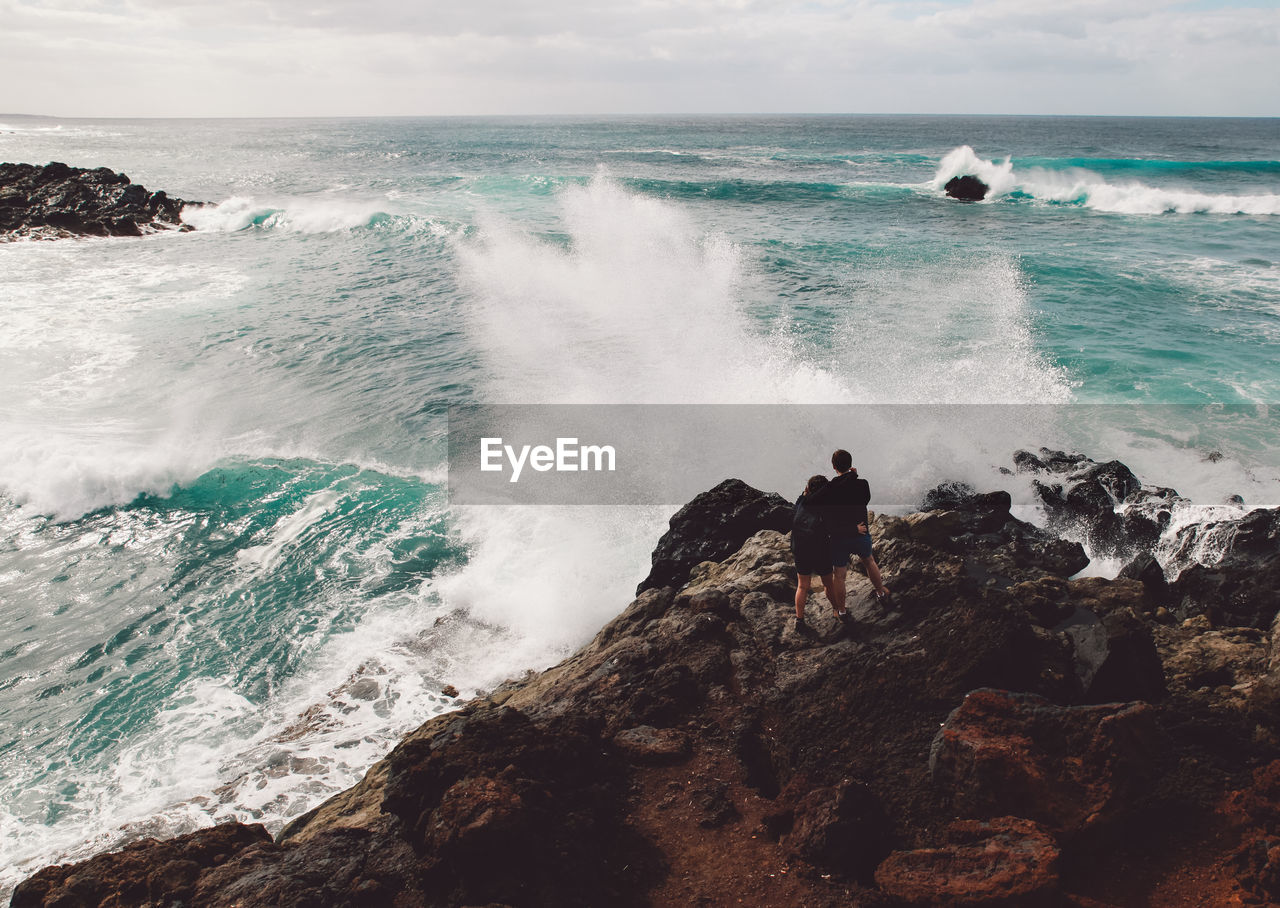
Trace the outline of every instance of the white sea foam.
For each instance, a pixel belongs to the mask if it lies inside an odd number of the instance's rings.
[[[302,233],[328,233],[368,226],[385,215],[382,204],[325,195],[264,200],[237,195],[215,205],[201,206],[187,205],[182,212],[183,220],[199,230],[231,232],[252,228],[273,229]]]
[[[1017,192],[1041,201],[1078,204],[1093,210],[1122,214],[1149,215],[1176,213],[1271,215],[1280,214],[1280,194],[1270,193],[1244,194],[1212,194],[1193,190],[1150,186],[1138,181],[1110,182],[1101,175],[1083,168],[1052,170],[1036,167],[1016,170],[1011,157],[998,162],[980,157],[970,146],[960,146],[944,156],[930,185],[936,191],[941,191],[950,178],[967,174],[976,176],[989,186],[987,201],[996,200]]]
[[[142,492],[159,492],[198,475],[221,454],[214,440],[215,426],[199,409],[204,390],[177,385],[172,376],[139,363],[144,344],[134,325],[161,310],[184,310],[221,304],[243,284],[237,272],[195,264],[173,265],[156,246],[118,257],[106,244],[50,243],[6,250],[7,267],[0,275],[0,290],[7,301],[0,314],[0,373],[7,396],[0,406],[6,428],[0,435],[0,492],[41,512],[69,519],[104,505],[127,502]],[[157,404],[156,385],[168,386]]]
[[[561,194],[561,222],[570,239],[567,246],[528,235],[518,225],[487,217],[478,241],[459,244],[458,255],[475,300],[470,313],[472,330],[487,360],[485,397],[494,402],[617,403],[705,403],[791,402],[840,399],[845,391],[837,378],[791,358],[783,347],[755,331],[743,309],[740,293],[747,266],[741,250],[724,238],[702,233],[678,206],[626,191],[603,175],[584,187],[569,187]]]

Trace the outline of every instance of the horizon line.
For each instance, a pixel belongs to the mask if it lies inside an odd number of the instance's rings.
[[[336,114],[176,115],[73,115],[20,113],[16,112],[0,113],[0,118],[59,120],[310,120],[479,119],[693,118],[772,117],[835,118],[846,117],[873,118],[908,117],[956,118],[977,117],[989,118],[1094,119],[1208,119],[1265,120],[1280,119],[1280,115],[1200,114],[997,113],[969,112],[845,112],[789,111],[725,112],[703,111],[699,112],[639,112],[511,113],[391,114]]]

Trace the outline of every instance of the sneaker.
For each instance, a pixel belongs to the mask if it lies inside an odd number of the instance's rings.
[[[794,629],[797,634],[807,637],[814,635],[814,631],[806,622],[803,618],[796,618],[794,625]]]
[[[836,617],[843,627],[850,630],[854,624],[854,620],[851,614],[847,611],[838,613]]]

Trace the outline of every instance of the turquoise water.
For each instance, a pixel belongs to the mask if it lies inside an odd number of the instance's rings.
[[[470,403],[708,403],[1275,404],[1280,394],[1280,121],[933,117],[725,118],[269,121],[11,121],[0,126],[0,159],[111,167],[173,195],[218,203],[189,214],[200,230],[141,238],[0,244],[0,864],[4,891],[35,868],[145,834],[174,833],[231,816],[279,825],[355,780],[408,729],[449,706],[444,684],[468,694],[567,654],[627,603],[670,508],[449,508],[444,488],[448,405]],[[1043,416],[1010,419],[1009,432],[967,446],[937,435],[856,438],[864,475],[897,477],[919,491],[946,477],[1025,490],[997,472],[1017,446],[1072,442],[1213,505],[1237,491],[1252,503],[1278,500],[1270,422],[1213,444],[1225,457],[1212,462],[1196,425],[1089,414],[1046,424]],[[994,191],[972,206],[945,199],[941,184],[959,172],[982,174]],[[852,446],[837,428],[816,447]]]

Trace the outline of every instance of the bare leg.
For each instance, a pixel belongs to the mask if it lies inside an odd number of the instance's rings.
[[[884,595],[890,591],[884,586],[879,568],[873,556],[868,556],[860,559],[866,571],[868,577],[878,595]]]
[[[847,590],[846,584],[847,566],[839,566],[834,568],[832,576],[832,585],[827,588],[828,596],[837,615],[846,611]]]
[[[806,574],[800,574],[797,578],[797,588],[795,596],[795,611],[798,620],[803,620],[806,602],[808,597],[811,584],[811,577]]]
[[[821,580],[828,599],[832,606],[834,613],[838,616],[843,609],[837,605],[837,596],[839,595],[834,577],[834,572],[821,575]]]

